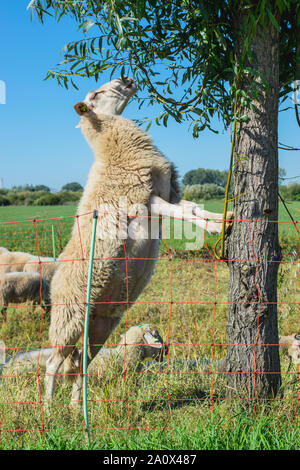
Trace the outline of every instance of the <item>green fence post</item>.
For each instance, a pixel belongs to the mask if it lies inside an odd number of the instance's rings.
[[[90,440],[89,425],[88,416],[87,393],[87,360],[88,338],[89,317],[90,305],[90,295],[91,289],[92,275],[94,256],[95,241],[96,235],[96,230],[98,215],[98,211],[95,210],[93,216],[92,238],[91,241],[90,256],[88,277],[86,299],[85,319],[84,326],[84,332],[83,355],[83,400],[84,416],[86,433],[87,433],[88,444],[90,444]]]
[[[56,258],[55,240],[55,234],[54,227],[52,224],[52,244],[53,254],[53,258]]]

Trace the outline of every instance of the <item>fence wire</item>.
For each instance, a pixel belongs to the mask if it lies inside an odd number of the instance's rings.
[[[221,260],[215,257],[208,233],[204,229],[204,245],[202,249],[185,251],[174,248],[168,239],[163,235],[154,275],[142,294],[137,300],[131,300],[128,291],[128,259],[153,262],[151,258],[129,258],[124,241],[124,256],[111,259],[125,263],[125,275],[127,290],[126,301],[102,301],[93,304],[124,303],[124,314],[122,322],[105,344],[105,348],[118,348],[121,333],[126,335],[131,325],[150,324],[157,328],[168,348],[167,356],[159,362],[145,358],[140,369],[125,370],[129,344],[124,343],[121,370],[114,370],[112,365],[100,373],[88,372],[88,400],[90,419],[89,431],[175,429],[178,423],[177,410],[185,406],[204,404],[213,410],[219,403],[245,401],[246,397],[226,398],[226,374],[231,373],[218,369],[227,354],[226,321],[228,304],[235,304],[228,301],[228,269],[225,262],[254,263],[280,263],[278,282],[279,333],[287,335],[300,332],[298,316],[300,300],[300,272],[299,237],[295,231],[295,221],[269,221],[279,224],[282,261],[261,259],[254,255],[252,259]],[[27,303],[8,305],[7,311],[8,322],[2,321],[0,352],[0,358],[6,357],[8,367],[17,353],[38,350],[34,370],[11,371],[3,364],[0,380],[0,433],[48,432],[52,430],[72,432],[85,430],[83,413],[69,410],[70,398],[70,387],[63,379],[63,370],[57,374],[58,383],[50,414],[46,414],[44,394],[45,369],[40,363],[40,359],[48,344],[49,315],[43,310],[42,285],[42,256],[53,257],[63,252],[73,230],[77,230],[81,246],[81,256],[76,259],[65,259],[62,263],[75,262],[82,263],[83,273],[81,302],[70,300],[69,305],[85,303],[86,287],[85,276],[86,264],[89,254],[84,252],[81,242],[80,219],[92,214],[84,214],[80,216],[5,222],[0,222],[0,245],[11,251],[23,251],[39,257],[38,271],[40,275],[40,304],[35,307]],[[286,402],[291,404],[293,417],[297,418],[300,398],[300,362],[291,365],[289,358],[281,353],[281,373],[288,393],[267,400],[280,403],[286,411]],[[254,220],[235,220],[234,223],[256,224]],[[259,298],[256,302],[242,301],[235,303],[262,305]],[[0,272],[9,267],[0,260]],[[9,263],[10,272],[15,270],[14,263]],[[59,258],[48,262],[60,263]],[[254,371],[244,371],[240,373],[250,374]],[[108,260],[96,258],[94,262]],[[157,416],[160,424],[155,426]],[[250,346],[244,343],[235,346]],[[298,233],[300,225],[296,222]]]

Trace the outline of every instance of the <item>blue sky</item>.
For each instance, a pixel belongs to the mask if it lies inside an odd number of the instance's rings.
[[[95,85],[94,80],[80,79],[76,81],[79,91],[71,87],[67,90],[58,86],[56,80],[43,81],[48,69],[54,68],[61,59],[60,54],[64,44],[79,37],[76,24],[67,19],[58,24],[50,18],[42,26],[36,19],[31,23],[29,12],[25,10],[29,0],[1,0],[0,9],[1,53],[0,80],[4,81],[6,86],[6,104],[0,104],[0,136],[1,140],[0,155],[0,178],[3,178],[5,187],[26,184],[45,184],[54,189],[60,189],[62,185],[72,181],[77,181],[84,185],[93,159],[92,153],[76,125],[79,120],[72,106],[84,97],[88,91],[110,80],[109,73],[101,75],[99,84]],[[159,127],[153,124],[149,131],[158,147],[177,167],[181,176],[191,169],[200,167],[224,170],[228,167],[230,144],[229,134],[221,132],[218,136],[208,131],[203,132],[197,140],[193,139],[188,123],[180,125],[169,120],[168,127]],[[292,111],[279,114],[279,140],[289,145],[300,147],[300,129],[297,125]],[[288,177],[300,175],[300,167],[299,152],[279,151],[279,166],[286,169]],[[123,114],[130,119],[156,116],[159,112],[159,107],[138,109],[137,102],[133,100]]]

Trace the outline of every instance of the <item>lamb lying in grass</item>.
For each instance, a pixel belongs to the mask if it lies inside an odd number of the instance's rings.
[[[53,258],[49,257],[41,257],[39,258],[35,256],[28,260],[25,264],[23,270],[25,272],[32,272],[41,273],[43,279],[50,284],[51,280],[57,269],[59,265],[59,262]]]
[[[41,304],[44,310],[48,311],[50,304],[50,288],[48,283],[44,279],[40,277],[40,274],[36,273],[10,272],[11,273],[0,274],[0,304],[1,312],[5,322],[7,319],[6,311],[9,303],[23,303],[29,300],[36,304]]]
[[[43,277],[49,284],[56,270],[59,265],[54,258],[48,257],[40,257],[24,252],[11,252],[4,248],[0,247],[0,274],[12,272],[34,272],[41,273]]]
[[[0,274],[12,272],[19,272],[23,271],[25,263],[29,261],[34,259],[34,256],[28,253],[22,252],[11,252],[7,250],[3,252],[1,248],[0,255]]]
[[[290,363],[297,364],[297,366],[300,362],[299,347],[300,349],[300,335],[298,334],[291,334],[293,335],[285,336],[280,336],[279,341],[279,345],[288,356],[290,360]]]
[[[168,352],[168,348],[157,330],[146,323],[145,325],[133,326],[125,334],[121,335],[121,339],[116,348],[102,348],[88,368],[88,373],[95,378],[104,378],[109,371],[118,372],[128,371],[132,372],[136,372],[141,370],[143,366],[142,362],[146,359],[150,359],[158,361],[162,361],[164,356]],[[33,372],[38,368],[46,368],[46,362],[54,351],[51,347],[27,352],[22,352],[17,354],[11,359],[6,362],[6,373],[19,374]],[[63,375],[63,370],[61,366],[58,373]]]
[[[88,371],[91,375],[100,376],[110,369],[116,372],[137,372],[142,370],[144,358],[159,361],[163,360],[164,355],[168,354],[168,348],[157,330],[148,324],[144,325],[136,326],[131,327],[126,333],[121,336],[121,340],[116,348],[104,348],[96,355],[95,359],[90,365]]]

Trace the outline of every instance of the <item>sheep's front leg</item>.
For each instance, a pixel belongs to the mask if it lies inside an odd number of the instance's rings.
[[[120,318],[97,316],[97,314],[92,314],[90,318],[89,326],[88,343],[88,348],[87,367],[102,347],[115,328],[120,322]],[[72,394],[70,405],[72,407],[78,407],[81,401],[82,378],[82,374],[78,374],[75,381],[73,385]],[[80,362],[82,368],[82,352],[81,355]]]
[[[192,214],[203,219],[211,220],[207,223],[222,223],[223,218],[223,214],[221,213],[215,213],[207,211],[203,209],[197,204],[195,202],[187,201],[182,199],[178,204],[182,207],[186,209],[190,209],[192,212]],[[227,211],[226,216],[226,228],[227,230],[232,223],[232,221],[231,220],[233,216],[233,212],[231,211]]]
[[[222,232],[222,214],[217,214],[209,213],[200,209],[196,204],[185,201],[187,203],[183,205],[181,200],[179,204],[172,204],[167,202],[158,196],[152,195],[150,200],[151,210],[151,215],[155,216],[159,215],[163,217],[180,219],[194,224],[204,229],[213,234]],[[210,218],[209,215],[214,219],[221,219],[219,220],[205,220]],[[198,212],[201,211],[201,216]]]

